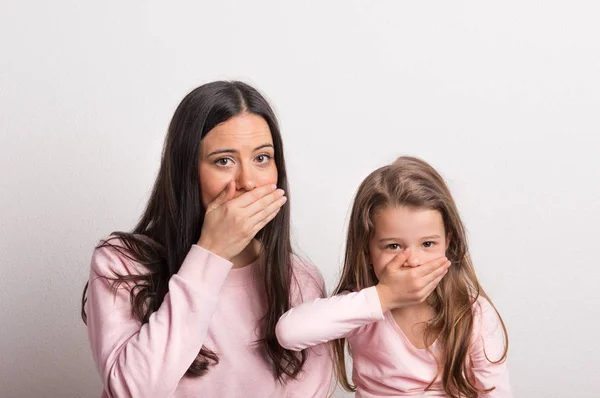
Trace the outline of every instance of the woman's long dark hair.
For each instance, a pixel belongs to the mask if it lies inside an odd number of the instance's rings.
[[[268,123],[273,141],[278,178],[278,187],[284,189],[289,200],[289,193],[282,141],[277,120],[272,109],[266,100],[256,89],[242,82],[217,81],[200,86],[186,96],[176,110],[170,124],[164,147],[160,169],[147,206],[137,225],[132,232],[114,232],[109,239],[102,241],[97,247],[110,247],[130,259],[146,267],[149,272],[143,275],[116,275],[113,281],[115,287],[124,282],[132,284],[130,295],[133,313],[143,324],[148,322],[150,315],[160,307],[167,292],[169,279],[178,271],[191,246],[199,240],[205,212],[199,187],[198,161],[201,139],[216,126],[239,114],[246,112],[260,116]],[[255,236],[262,244],[258,264],[263,278],[266,301],[266,311],[261,326],[264,336],[261,342],[272,361],[275,376],[283,381],[285,375],[295,379],[307,359],[304,351],[299,354],[280,347],[275,334],[275,326],[280,316],[290,309],[290,298],[292,249],[290,241],[290,208],[288,200],[274,219]],[[209,365],[218,364],[218,356],[207,347],[203,347],[185,375],[195,377],[201,376],[209,370]],[[82,319],[87,322],[85,310],[87,283],[82,296]]]

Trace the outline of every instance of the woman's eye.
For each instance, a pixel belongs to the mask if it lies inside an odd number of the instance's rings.
[[[266,154],[260,154],[262,155],[258,155],[256,159],[259,162],[257,163],[263,164],[268,162],[271,158],[272,157]]]
[[[227,166],[230,164],[231,160],[232,159],[226,158],[220,158],[215,161],[215,163],[219,166]]]

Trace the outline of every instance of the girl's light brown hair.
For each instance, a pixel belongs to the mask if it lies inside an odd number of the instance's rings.
[[[478,282],[468,251],[466,232],[451,194],[444,180],[434,168],[422,160],[405,156],[397,159],[394,163],[375,170],[362,182],[357,192],[350,216],[344,264],[341,279],[333,294],[338,294],[344,291],[357,291],[378,284],[377,279],[370,266],[368,244],[374,233],[373,217],[377,211],[389,207],[405,207],[438,210],[442,216],[446,234],[449,238],[446,256],[452,263],[447,273],[431,295],[427,298],[427,302],[435,309],[436,315],[427,325],[424,336],[426,346],[430,347],[436,339],[441,354],[438,358],[438,373],[426,389],[430,389],[440,375],[444,392],[452,398],[465,397],[469,398],[494,389],[484,390],[478,389],[471,375],[468,361],[474,318],[474,306],[479,296],[483,297],[493,304]],[[345,355],[346,339],[337,339],[333,344],[336,371],[338,382],[346,391],[356,391],[356,387],[350,383],[346,372]],[[501,358],[495,361],[488,358],[489,362],[500,363],[506,359],[508,344],[506,327],[499,314],[505,338],[505,347]]]

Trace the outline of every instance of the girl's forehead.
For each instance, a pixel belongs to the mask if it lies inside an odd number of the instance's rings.
[[[388,207],[379,210],[374,215],[374,219],[375,235],[397,235],[408,237],[424,234],[425,237],[435,232],[444,231],[444,225],[442,215],[438,210],[413,208],[409,207]]]

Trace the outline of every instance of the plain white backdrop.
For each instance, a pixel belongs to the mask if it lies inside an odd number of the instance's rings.
[[[270,99],[280,119],[288,162],[295,243],[322,270],[330,291],[338,278],[349,206],[358,184],[370,171],[402,154],[421,156],[440,170],[451,186],[468,229],[472,252],[480,279],[507,322],[510,340],[509,363],[515,395],[522,398],[580,398],[597,396],[600,361],[600,265],[597,254],[600,238],[600,28],[597,2],[522,1],[486,2],[318,1],[287,2],[25,1],[0,1],[0,397],[98,397],[101,388],[79,313],[81,293],[87,277],[91,251],[99,239],[112,231],[131,229],[142,211],[159,165],[162,143],[172,112],[185,94],[198,85],[216,79],[241,79],[257,86]]]

